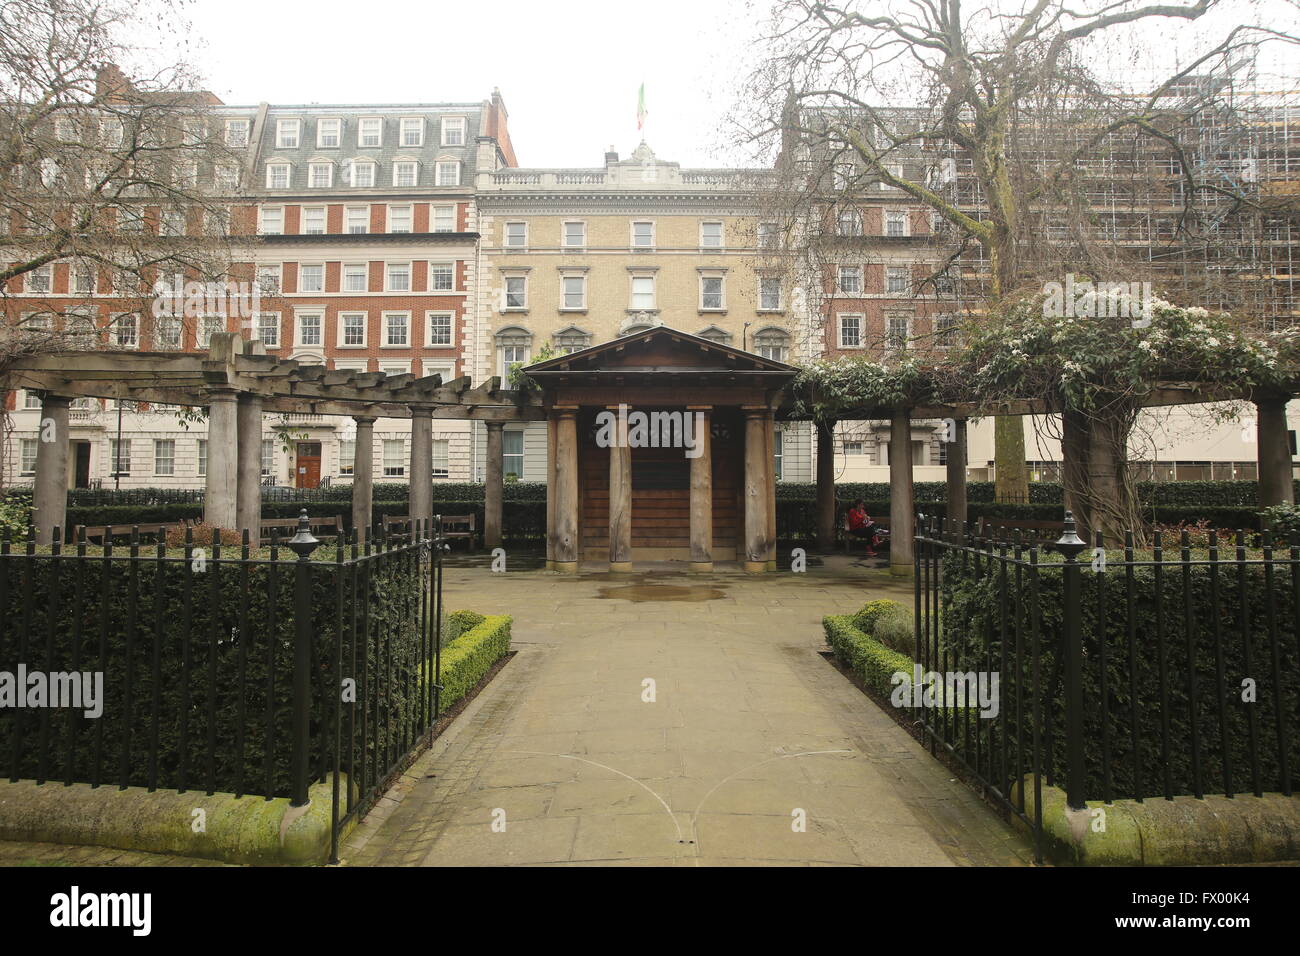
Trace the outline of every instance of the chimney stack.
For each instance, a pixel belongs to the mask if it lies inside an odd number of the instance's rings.
[[[612,144],[608,149],[605,155],[605,159],[606,165],[610,165],[619,161],[619,155]]]

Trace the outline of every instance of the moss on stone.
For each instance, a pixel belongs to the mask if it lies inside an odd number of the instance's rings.
[[[257,796],[236,797],[227,793],[154,791],[138,788],[91,787],[86,784],[63,785],[22,780],[15,783],[0,782],[0,839],[110,847],[128,850],[220,860],[228,863],[300,865],[320,864],[326,861],[330,844],[332,783],[313,784],[306,808],[291,808],[286,798],[267,800]],[[202,832],[195,832],[196,810],[204,810]]]

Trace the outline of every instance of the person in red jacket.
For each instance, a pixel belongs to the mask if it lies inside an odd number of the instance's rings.
[[[867,543],[867,556],[875,556],[875,537],[876,525],[865,511],[865,505],[863,499],[856,499],[847,514],[848,524],[848,533],[856,537],[865,539]]]

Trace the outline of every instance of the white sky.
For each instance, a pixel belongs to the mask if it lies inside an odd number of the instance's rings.
[[[349,103],[483,100],[499,86],[510,114],[509,127],[521,166],[602,166],[605,149],[612,143],[624,158],[640,142],[636,122],[637,88],[646,83],[648,143],[662,159],[700,166],[727,164],[711,152],[717,140],[717,117],[726,107],[728,93],[713,91],[736,61],[738,31],[724,24],[748,17],[741,0],[654,0],[649,4],[618,0],[498,0],[462,3],[379,0],[197,0],[186,8],[200,43],[200,67],[210,89],[228,103]]]
[[[648,112],[646,139],[660,158],[694,166],[745,164],[745,152],[726,146],[723,120],[733,102],[735,83],[759,54],[752,44],[772,0],[496,0],[466,3],[378,0],[181,0],[198,44],[198,66],[209,88],[229,104],[260,103],[478,101],[500,87],[510,114],[510,130],[521,166],[600,166],[611,143],[624,157],[637,145],[636,108],[638,87],[645,82]],[[1164,19],[1140,26],[1136,44],[1113,37],[1104,52],[1131,78],[1163,71],[1184,58],[1197,31],[1219,36],[1234,23],[1252,21],[1295,30],[1300,0],[1224,0],[1224,7],[1194,26]],[[1293,88],[1300,76],[1295,47],[1278,51],[1260,66],[1289,78]],[[906,0],[863,0],[860,8],[907,7]],[[1023,0],[993,0],[1004,9],[1019,9]],[[1080,4],[1094,9],[1100,0]]]

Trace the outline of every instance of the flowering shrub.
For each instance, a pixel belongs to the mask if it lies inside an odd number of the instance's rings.
[[[840,413],[865,408],[882,408],[899,407],[936,401],[939,391],[938,378],[934,370],[911,358],[889,363],[876,362],[866,358],[842,356],[832,360],[821,359],[804,366],[794,381],[792,389],[798,411],[805,414],[810,412],[819,418],[837,418]]]
[[[1234,322],[1230,316],[1196,307],[1180,307],[1155,297],[1150,302],[1149,318],[1139,323],[1126,317],[1137,305],[1126,303],[1124,293],[1113,294],[1118,301],[1100,310],[1102,317],[1062,315],[1044,309],[1042,296],[1019,299],[974,333],[966,358],[971,384],[980,398],[1052,396],[1066,408],[1089,411],[1123,396],[1137,401],[1161,382],[1204,382],[1227,387],[1275,384],[1283,379],[1282,367],[1292,367],[1300,338],[1289,332],[1267,336],[1254,334]]]
[[[1178,550],[1181,546],[1181,538],[1184,531],[1188,534],[1189,548],[1203,550],[1210,546],[1209,535],[1213,531],[1217,538],[1217,546],[1221,549],[1229,549],[1235,546],[1237,530],[1213,527],[1209,518],[1193,521],[1185,521],[1172,524],[1158,523],[1153,526],[1153,531],[1161,536],[1162,547],[1167,551]]]

